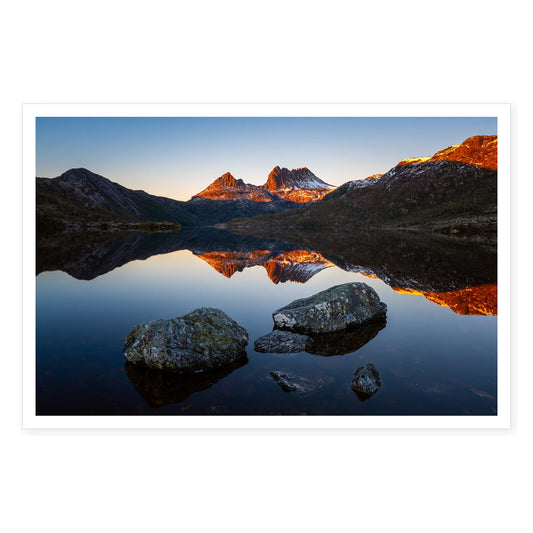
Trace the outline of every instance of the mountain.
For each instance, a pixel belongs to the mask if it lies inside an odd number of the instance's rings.
[[[231,221],[223,226],[230,229],[243,228],[250,233],[260,235],[266,228],[272,237],[284,238],[288,228],[347,231],[363,227],[406,227],[431,230],[459,235],[477,234],[482,238],[495,239],[497,222],[497,138],[493,136],[474,136],[459,145],[449,147],[436,153],[433,157],[414,160],[404,160],[381,177],[343,185],[317,203],[301,206],[289,212]]]
[[[193,198],[206,198],[218,200],[250,200],[256,202],[271,202],[279,199],[278,197],[270,193],[262,187],[243,183],[243,179],[236,179],[229,173],[225,173],[205,189],[199,193],[193,196]]]
[[[36,211],[38,232],[68,229],[74,230],[86,227],[97,227],[146,222],[177,222],[184,226],[194,226],[209,225],[238,217],[253,216],[262,213],[278,212],[298,205],[278,199],[276,202],[259,202],[248,199],[238,199],[229,201],[200,198],[185,202],[149,194],[141,190],[132,190],[83,168],[69,170],[55,178],[36,178]]]
[[[306,167],[290,170],[276,166],[270,173],[266,183],[262,186],[247,184],[241,179],[235,179],[230,173],[226,173],[218,178],[204,190],[192,197],[194,198],[207,198],[217,200],[248,200],[261,203],[283,200],[296,203],[305,203],[319,200],[335,188],[319,178]]]
[[[409,164],[417,164],[434,161],[453,161],[491,170],[497,171],[497,136],[474,136],[467,139],[461,144],[448,147],[438,152],[431,157],[406,159],[397,164],[399,166]]]
[[[301,203],[319,200],[335,188],[319,178],[306,167],[290,170],[276,166],[269,174],[267,181],[263,187],[277,196],[286,200]]]

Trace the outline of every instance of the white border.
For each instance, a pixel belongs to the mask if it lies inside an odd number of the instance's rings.
[[[24,104],[23,109],[23,383],[23,429],[321,429],[511,429],[511,281],[511,241],[510,104]],[[35,416],[35,263],[35,180],[36,158],[35,118],[44,116],[72,117],[85,116],[115,117],[140,116],[267,116],[410,117],[497,117],[498,123],[498,415],[492,416],[266,416]]]

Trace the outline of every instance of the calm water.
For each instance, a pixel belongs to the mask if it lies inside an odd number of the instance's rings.
[[[129,234],[60,236],[39,241],[37,252],[37,415],[170,415],[225,414],[482,415],[496,415],[496,256],[493,249],[478,245],[403,233],[327,236],[303,236],[299,245],[236,236],[208,229],[162,235]],[[249,331],[248,361],[238,368],[188,377],[125,365],[122,351],[124,338],[138,322],[180,316],[200,306],[220,308]],[[334,285],[359,280],[373,287],[388,307],[387,322],[361,340],[351,334],[332,343],[326,351],[331,355],[255,353],[253,341],[273,329],[272,311],[298,298],[306,297]],[[355,371],[364,362],[372,362],[381,374],[382,386],[373,397],[361,402],[349,386]],[[277,370],[312,385],[309,392],[284,392],[269,374]]]

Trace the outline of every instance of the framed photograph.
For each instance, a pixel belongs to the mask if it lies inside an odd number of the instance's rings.
[[[26,104],[23,111],[24,276],[23,427],[30,428],[510,428],[510,105],[502,104]]]

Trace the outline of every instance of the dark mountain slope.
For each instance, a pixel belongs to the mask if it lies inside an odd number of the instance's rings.
[[[292,208],[295,204],[280,200],[275,202],[259,203],[247,200],[221,201],[198,198],[188,202],[183,202],[149,194],[141,190],[132,190],[111,181],[86,169],[70,169],[57,178],[36,178],[36,210],[38,231],[61,229],[80,229],[83,225],[156,221],[178,222],[183,226],[208,225],[238,217],[253,216],[260,213],[270,213]]]
[[[495,139],[485,142],[474,143],[479,151],[469,150],[469,163],[440,158],[410,163],[403,162],[379,178],[361,182],[352,186],[342,186],[330,196],[315,204],[302,206],[293,211],[273,216],[260,216],[245,220],[235,220],[225,224],[227,228],[246,228],[253,233],[268,228],[272,235],[282,238],[288,228],[323,230],[352,230],[363,227],[407,227],[429,229],[457,234],[462,233],[491,234],[495,236],[496,230],[497,186],[497,172],[492,169],[494,163],[493,158],[487,157],[487,150],[494,152]],[[461,144],[437,153],[462,153]],[[464,142],[474,144],[471,137]],[[484,161],[488,161],[489,168],[485,168]]]

